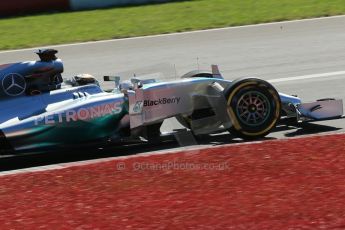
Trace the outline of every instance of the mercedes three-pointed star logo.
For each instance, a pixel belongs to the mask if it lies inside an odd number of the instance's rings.
[[[17,96],[23,94],[26,89],[26,82],[24,78],[24,77],[17,73],[8,73],[2,80],[2,87],[4,91],[4,93],[8,95],[9,96]]]

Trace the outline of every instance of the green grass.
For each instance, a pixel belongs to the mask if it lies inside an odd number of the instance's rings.
[[[77,12],[73,12],[39,15],[5,19],[0,19],[0,50],[66,43],[128,37],[203,29],[241,25],[286,20],[345,14],[345,0],[339,0],[226,0],[192,0],[183,2],[120,8]]]

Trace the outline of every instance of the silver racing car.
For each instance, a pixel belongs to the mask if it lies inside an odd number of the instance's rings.
[[[343,100],[329,99],[318,100],[310,103],[303,103],[300,98],[280,93],[268,82],[257,78],[243,78],[232,81],[223,79],[216,65],[212,65],[212,71],[191,71],[177,80],[163,82],[156,79],[139,76],[132,77],[129,81],[120,81],[120,77],[114,76],[105,76],[104,81],[114,81],[115,87],[110,91],[104,91],[93,76],[86,74],[77,75],[68,80],[62,79],[63,62],[55,56],[58,51],[51,49],[37,51],[41,60],[0,65],[0,153],[4,154],[41,149],[45,150],[105,143],[111,141],[119,141],[139,137],[146,140],[158,139],[161,135],[160,128],[165,119],[175,117],[180,124],[191,131],[194,135],[215,133],[221,131],[228,131],[234,136],[246,139],[256,139],[266,136],[280,122],[288,121],[296,124],[300,122],[342,118],[343,114]]]

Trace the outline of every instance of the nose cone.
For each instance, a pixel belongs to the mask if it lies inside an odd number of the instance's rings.
[[[10,143],[8,141],[6,137],[2,131],[0,129],[0,155],[13,154],[14,150]]]

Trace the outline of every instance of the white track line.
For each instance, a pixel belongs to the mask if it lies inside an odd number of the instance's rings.
[[[335,15],[337,16],[323,17],[305,19],[301,19],[284,21],[265,23],[254,24],[239,26],[227,27],[210,29],[202,30],[191,31],[181,32],[177,32],[165,34],[151,35],[134,37],[126,38],[115,39],[111,39],[96,41],[82,42],[78,43],[74,43],[55,45],[50,45],[38,47],[10,50],[4,51],[0,51],[0,54],[4,53],[8,53],[26,51],[39,49],[46,48],[55,48],[73,46],[87,45],[92,44],[105,43],[117,41],[132,40],[151,38],[160,37],[167,37],[172,36],[189,34],[198,33],[203,33],[215,31],[231,30],[236,29],[243,28],[258,27],[272,25],[279,25],[287,23],[292,23],[308,21],[315,21],[331,19],[336,18],[345,18],[345,15]]]
[[[345,71],[338,71],[334,72],[324,73],[316,74],[306,75],[291,77],[268,80],[271,83],[277,83],[291,81],[295,81],[309,79],[319,78],[328,77],[334,76],[345,75]]]

